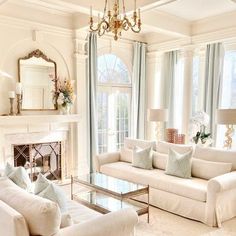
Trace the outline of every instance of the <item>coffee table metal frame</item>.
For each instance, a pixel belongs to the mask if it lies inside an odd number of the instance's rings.
[[[147,221],[149,224],[150,214],[150,202],[149,189],[149,185],[143,185],[142,184],[143,188],[128,192],[124,193],[120,193],[112,191],[94,184],[89,183],[89,182],[79,178],[79,176],[75,177],[71,175],[71,199],[77,201],[86,206],[103,214],[110,212],[109,210],[100,206],[92,204],[86,201],[79,197],[79,195],[84,192],[76,193],[74,193],[73,184],[78,184],[88,189],[97,192],[95,193],[100,193],[115,199],[117,199],[121,201],[121,206],[123,201],[126,201],[133,205],[132,202],[141,203],[146,206],[136,211],[138,215],[148,214],[147,215]],[[147,194],[147,203],[139,200],[133,198],[139,196]],[[138,184],[126,180],[124,181],[134,184]],[[112,176],[107,176],[110,177]]]

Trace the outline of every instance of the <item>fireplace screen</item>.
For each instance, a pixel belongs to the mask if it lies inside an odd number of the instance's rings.
[[[53,143],[34,144],[18,145],[14,145],[14,166],[21,166],[25,167],[32,181],[36,180],[38,174],[41,173],[47,178],[51,180],[61,180],[61,142],[51,142]]]

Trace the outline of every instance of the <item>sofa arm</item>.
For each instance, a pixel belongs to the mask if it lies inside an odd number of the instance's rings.
[[[209,180],[207,188],[208,190],[208,192],[214,192],[216,193],[229,190],[235,188],[236,188],[236,171],[234,171],[220,176],[218,176]]]
[[[225,192],[232,189],[236,189],[236,171],[235,171],[213,178],[208,181],[207,190],[207,196],[206,209],[205,222],[210,226],[216,226],[220,227],[221,226],[222,218],[221,214],[219,210],[219,206],[222,205],[219,201],[220,197]]]
[[[0,199],[0,235],[9,236],[28,236],[29,234],[28,227],[26,222],[23,216],[15,210],[2,201]]]
[[[98,172],[100,172],[100,167],[105,164],[116,162],[118,162],[120,159],[120,152],[113,152],[111,153],[106,153],[100,154],[95,156],[95,170]]]
[[[134,235],[134,228],[138,221],[138,217],[136,212],[132,209],[124,209],[122,210],[121,210],[104,215],[99,216],[90,220],[61,229],[60,232],[55,236],[129,236]]]

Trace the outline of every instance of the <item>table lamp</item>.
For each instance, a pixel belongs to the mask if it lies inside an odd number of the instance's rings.
[[[148,121],[151,122],[156,122],[156,125],[155,132],[157,140],[160,140],[161,136],[161,129],[160,124],[161,122],[165,122],[168,121],[168,113],[167,109],[148,109]]]
[[[217,109],[217,113],[216,120],[217,124],[222,124],[226,125],[227,130],[225,134],[226,139],[224,143],[224,147],[228,149],[231,149],[232,145],[232,137],[234,133],[234,129],[233,125],[236,124],[236,109],[219,109],[218,111]]]

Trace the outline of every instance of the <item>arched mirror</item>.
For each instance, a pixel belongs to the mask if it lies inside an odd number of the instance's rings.
[[[19,82],[22,82],[23,93],[22,110],[53,110],[58,109],[53,102],[53,91],[57,90],[57,82],[52,78],[56,78],[57,74],[57,67],[55,62],[49,58],[41,51],[38,49],[33,51],[26,56],[18,59],[18,72]]]

